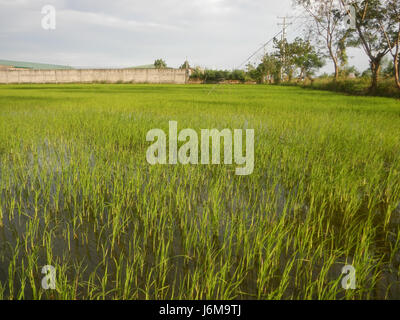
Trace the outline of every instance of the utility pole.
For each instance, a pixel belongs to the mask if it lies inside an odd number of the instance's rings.
[[[278,25],[283,27],[282,34],[282,40],[285,40],[286,38],[287,27],[290,25],[292,25],[292,23],[287,23],[288,18],[289,19],[292,19],[292,17],[288,17],[286,16],[284,17],[278,17],[278,19],[282,19],[283,21],[283,23],[278,23]]]
[[[283,23],[278,23],[278,26],[282,26],[282,32],[281,43],[283,46],[285,45],[287,32],[287,27],[293,24],[291,23],[287,23],[287,20],[292,18],[293,17],[289,17],[285,16],[286,17],[278,17],[278,19],[282,19],[283,21]],[[284,46],[283,48],[283,53],[281,57],[281,65],[282,63],[281,70],[281,80],[283,80],[283,69],[286,59],[286,55],[285,48]]]

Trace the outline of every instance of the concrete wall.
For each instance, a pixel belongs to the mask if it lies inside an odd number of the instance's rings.
[[[38,70],[25,69],[21,70],[0,70],[0,84],[27,83],[91,83],[96,82],[119,83],[158,83],[185,84],[187,80],[186,70],[170,69],[91,69],[53,70]]]

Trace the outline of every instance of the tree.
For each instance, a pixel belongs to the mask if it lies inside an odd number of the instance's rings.
[[[229,80],[237,80],[235,81],[245,82],[246,78],[246,75],[244,71],[242,70],[234,70],[230,73],[229,78]]]
[[[349,38],[352,34],[352,30],[350,28],[348,29],[342,33],[344,35],[339,39],[338,44],[338,48],[339,68],[339,75],[341,76],[345,76],[346,78],[347,73],[346,69],[348,69],[348,61],[347,48],[349,44]]]
[[[250,63],[246,65],[247,77],[259,83],[265,83],[265,81],[272,82],[279,82],[280,78],[279,73],[280,66],[280,62],[274,55],[267,53],[262,58],[261,62],[256,67]]]
[[[290,82],[298,71],[300,80],[305,77],[310,78],[314,74],[315,70],[321,68],[324,64],[324,62],[321,55],[310,42],[299,37],[297,37],[294,41],[290,43],[286,40],[280,40],[274,39],[274,47],[276,50],[273,54],[274,60],[269,59],[270,67],[271,71],[273,68],[275,75],[275,81],[279,82],[281,78],[286,79]]]
[[[275,81],[273,82],[278,83],[281,81],[281,62],[277,57],[272,54],[268,54],[264,55],[261,62],[257,68],[258,71],[260,76],[260,82],[264,83],[266,79],[269,82]]]
[[[383,65],[382,70],[382,74],[386,77],[395,77],[394,66],[394,65],[393,61],[389,59],[389,60],[383,62],[382,65]]]
[[[190,75],[190,79],[204,80],[204,70],[202,69],[198,66],[197,66],[193,68],[191,73]]]
[[[294,53],[295,48],[285,39],[277,40],[275,37],[274,42],[274,47],[276,50],[273,55],[277,58],[276,63],[279,67],[279,78],[278,83],[282,79],[286,79],[290,82],[293,78],[295,70],[295,64],[294,59],[295,51]]]
[[[247,77],[249,78],[253,81],[255,81],[259,82],[260,77],[257,69],[253,64],[249,63],[246,65],[246,69]]]
[[[389,48],[389,51],[393,58],[393,61],[389,67],[392,67],[393,73],[397,87],[400,89],[400,76],[399,72],[400,56],[400,4],[398,0],[386,0],[385,7],[386,20],[390,22],[386,27],[383,23],[380,23],[381,30],[384,33],[386,42]]]
[[[353,45],[361,45],[369,58],[372,77],[370,91],[373,92],[377,89],[382,60],[390,50],[389,46],[386,40],[385,33],[382,29],[382,26],[387,26],[391,25],[391,22],[387,15],[385,6],[382,0],[341,0],[342,4],[347,8],[352,7],[355,18],[355,35],[353,38]]]
[[[317,69],[321,68],[324,64],[323,60],[320,53],[311,45],[310,41],[306,41],[298,37],[289,45],[289,49],[291,53],[293,62],[296,67],[300,69],[299,76],[300,79],[307,78],[311,79]]]
[[[155,68],[159,69],[163,69],[167,67],[167,66],[166,62],[162,59],[159,59],[155,60],[154,64]]]
[[[297,5],[301,5],[312,18],[315,24],[315,32],[317,36],[324,45],[334,65],[335,79],[336,81],[339,77],[340,71],[341,60],[345,61],[346,55],[347,39],[349,36],[348,28],[345,26],[344,22],[347,16],[347,12],[341,8],[339,0],[294,0]]]
[[[190,65],[188,61],[186,59],[185,62],[181,65],[179,69],[189,69],[190,67]]]

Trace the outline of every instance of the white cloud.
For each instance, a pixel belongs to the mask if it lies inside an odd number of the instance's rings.
[[[89,25],[95,25],[110,28],[115,28],[122,29],[128,31],[133,29],[142,28],[170,29],[177,29],[177,27],[172,25],[162,24],[154,22],[142,22],[134,20],[125,19],[110,15],[102,13],[89,12],[85,12],[73,10],[61,10],[57,11],[57,15],[60,20],[60,23],[69,24],[73,24],[82,26]]]
[[[293,13],[290,0],[140,0],[0,0],[0,36],[2,43],[0,50],[0,58],[54,63],[83,66],[112,66],[135,65],[151,63],[157,58],[165,58],[170,66],[179,66],[187,56],[193,63],[205,66],[215,66],[221,68],[231,68],[238,65],[257,48],[280,30],[277,17]],[[41,7],[47,4],[55,6],[57,13],[57,29],[53,31],[46,31],[41,28]],[[302,27],[296,23],[288,32],[289,38],[298,35]],[[366,62],[359,63],[361,54],[356,54],[357,63],[361,65]],[[330,63],[326,68],[330,72]]]

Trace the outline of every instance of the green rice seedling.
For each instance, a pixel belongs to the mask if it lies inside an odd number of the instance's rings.
[[[377,97],[354,97],[329,92],[304,90],[298,87],[222,85],[210,93],[208,86],[156,85],[3,85],[0,92],[0,299],[374,299],[398,299],[400,295],[399,253],[400,245],[400,121],[400,106],[397,100]],[[146,160],[146,132],[157,127],[168,132],[168,121],[177,121],[179,129],[191,128],[198,133],[203,129],[255,129],[255,161],[253,174],[246,176],[235,176],[235,165],[150,165]],[[56,270],[56,290],[46,290],[41,287],[42,268],[51,264]],[[356,272],[356,289],[345,290],[342,285],[344,266],[353,266]]]

